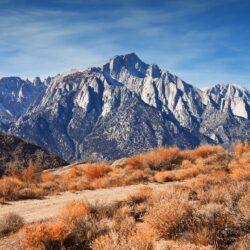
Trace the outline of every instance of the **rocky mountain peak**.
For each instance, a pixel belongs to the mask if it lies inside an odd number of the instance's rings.
[[[148,66],[148,65],[143,62],[135,53],[128,53],[130,54],[116,56],[110,59],[108,63],[103,66],[103,71],[115,77],[120,76],[118,75],[130,74],[134,76],[143,78],[146,74]]]
[[[36,76],[38,77],[35,77],[34,81],[33,79],[33,84],[36,86],[42,86],[43,84],[43,83],[40,78],[41,77]]]
[[[230,111],[234,114],[233,115],[247,119],[250,119],[250,95],[248,90],[242,87],[235,84],[218,84],[206,90],[206,92],[212,102],[217,108],[226,112]]]
[[[229,95],[233,96],[234,95],[240,95],[238,96],[248,95],[249,97],[249,91],[247,89],[236,84],[230,83],[226,84],[217,84],[212,87],[206,89],[206,92],[210,94],[214,94]]]

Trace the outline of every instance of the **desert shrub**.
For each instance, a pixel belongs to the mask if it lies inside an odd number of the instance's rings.
[[[21,180],[25,182],[25,183],[36,182],[39,177],[37,174],[38,170],[38,166],[36,165],[30,160],[27,167],[22,170],[21,175]]]
[[[175,238],[186,229],[192,217],[192,208],[188,202],[176,199],[173,198],[166,203],[158,203],[150,209],[147,215],[145,215],[145,221],[156,231],[156,235],[160,238],[169,239],[173,239]]]
[[[152,188],[148,187],[143,187],[141,188],[136,192],[130,195],[129,196],[127,200],[128,203],[131,204],[136,204],[140,203],[145,202],[148,200],[152,193]]]
[[[15,233],[16,232],[23,227],[24,223],[24,221],[22,217],[14,213],[10,213],[6,215],[1,219],[0,220],[0,237],[3,236],[5,236],[11,233]]]
[[[242,214],[245,219],[250,222],[250,207],[249,209],[250,203],[250,190],[248,190],[239,200],[237,206],[239,210]]]
[[[228,163],[228,168],[230,175],[231,178],[237,180],[250,180],[250,157],[241,157],[230,161],[229,165]]]
[[[129,214],[137,221],[142,221],[142,218],[148,209],[150,205],[149,206],[149,201],[151,198],[152,192],[152,188],[146,187],[142,187],[144,188],[141,188],[136,192],[130,195],[129,196],[125,202],[128,204],[129,208]]]
[[[44,196],[46,193],[44,189],[43,188],[31,183],[28,184],[25,182],[13,177],[3,177],[0,181],[0,199],[3,204],[5,201],[9,201],[23,199],[39,198]]]
[[[196,165],[190,160],[186,159],[187,160],[183,160],[181,166],[182,169],[192,168]],[[181,154],[183,151],[180,152],[180,153]]]
[[[3,203],[7,200],[14,200],[18,199],[20,195],[20,191],[24,186],[24,185],[21,181],[16,178],[12,177],[5,177],[1,179],[0,180],[0,198],[2,203]]]
[[[76,178],[78,179],[74,179],[70,180],[72,179],[68,180],[64,185],[66,187],[62,189],[68,190],[73,192],[75,191],[79,191],[87,189],[91,189],[89,182],[87,181],[83,178]],[[92,186],[93,183],[92,182],[96,181],[94,179],[91,183]]]
[[[83,171],[86,177],[91,180],[102,177],[111,171],[113,169],[108,165],[100,163],[93,163],[95,164],[90,164],[85,167]]]
[[[98,220],[102,220],[104,218],[108,219],[112,219],[120,208],[123,207],[124,203],[122,202],[113,202],[115,203],[107,204],[100,204],[96,203],[95,205],[91,207],[92,215]]]
[[[171,171],[167,171],[157,172],[154,177],[155,181],[161,183],[171,181],[181,181],[187,179],[192,178],[198,175],[199,173],[200,172],[196,169],[188,168],[190,169],[182,169]]]
[[[228,180],[228,182],[221,185],[218,183],[210,186],[204,189],[197,189],[198,196],[200,203],[205,204],[212,203],[223,204],[230,208],[234,208],[240,198],[244,193],[247,186],[243,183],[236,183],[238,182]]]
[[[89,215],[91,210],[90,207],[90,206],[83,202],[71,202],[67,204],[66,204],[64,208],[62,209],[61,214],[61,218],[69,223],[77,219],[78,218],[85,217]]]
[[[212,176],[208,174],[201,174],[196,177],[197,178],[190,179],[188,183],[187,182],[187,186],[193,190],[198,191],[202,190],[205,191],[209,190],[212,187],[220,187],[227,183],[231,181],[229,178],[220,177]]]
[[[117,186],[113,184],[115,183],[112,183],[108,177],[101,177],[103,178],[98,178],[93,180],[90,184],[89,186],[92,190],[93,187],[93,189],[102,188],[106,188],[114,186]]]
[[[27,187],[25,187],[20,190],[18,195],[19,195],[18,199],[37,199],[43,197],[46,193],[43,188],[38,187],[35,185],[31,185]]]
[[[192,151],[190,151],[190,154],[191,158],[208,158],[210,156],[217,155],[221,154],[225,152],[225,149],[223,147],[219,146],[208,145],[204,145],[197,148]]]
[[[153,250],[153,245],[154,241],[151,234],[150,235],[150,231],[143,230],[139,231],[140,230],[136,230],[132,231],[130,236],[128,237],[119,233],[120,232],[112,231],[108,234],[102,235],[96,239],[92,242],[91,246],[93,250],[97,250],[101,249],[106,250],[125,250],[129,249],[144,250]]]
[[[83,175],[83,170],[78,166],[74,166],[64,175],[64,179],[69,180],[67,179],[71,179],[79,177]]]
[[[210,203],[205,205],[197,207],[197,210],[195,214],[196,221],[199,221],[193,229],[192,227],[193,236],[192,240],[190,238],[188,239],[194,242],[198,244],[197,239],[201,239],[202,234],[203,239],[201,243],[215,246],[219,249],[225,249],[235,241],[242,233],[239,224],[239,218],[236,216],[229,210],[222,205],[218,204]]]
[[[166,204],[173,200],[180,200],[186,203],[187,202],[188,204],[189,199],[189,195],[192,190],[186,185],[181,185],[177,184],[175,185],[173,184],[166,189],[155,192],[152,192],[152,194],[149,198],[149,203],[153,204],[153,206],[157,206],[160,204]]]
[[[250,158],[248,154],[240,155],[226,151],[221,146],[215,146],[205,145],[193,150],[188,150],[180,151],[177,147],[153,149],[146,153],[136,155],[126,160],[126,164],[122,167],[113,167],[108,164],[100,163],[87,164],[83,167],[78,166],[74,166],[61,175],[54,175],[46,172],[41,174],[31,161],[25,170],[19,170],[13,165],[10,169],[9,174],[20,184],[18,188],[14,184],[15,190],[11,187],[11,192],[7,191],[8,195],[4,195],[7,199],[12,200],[30,198],[38,198],[47,195],[51,195],[68,190],[73,192],[88,189],[106,188],[148,182],[156,182],[161,183],[171,181],[181,181],[196,177],[201,175],[208,179],[214,178],[214,180],[225,179],[232,179],[238,181],[250,179]],[[8,190],[7,181],[2,181],[3,190]],[[242,152],[247,149],[249,144],[245,143]]]
[[[83,202],[69,202],[62,210],[60,216],[57,220],[33,224],[24,228],[24,236],[22,242],[24,249],[88,249],[91,241],[96,238],[101,234],[106,233],[106,225],[99,220],[97,220],[97,216],[94,215],[91,207]]]
[[[234,147],[234,151],[236,155],[241,155],[245,153],[249,153],[250,151],[250,146],[247,140],[246,140],[243,142],[238,141],[232,146]]]
[[[60,216],[56,220],[38,223],[26,226],[23,230],[23,243],[24,249],[92,249],[159,249],[245,249],[249,241],[248,235],[250,218],[249,209],[249,187],[250,156],[246,145],[242,146],[235,152],[229,152],[218,146],[209,146],[205,145],[194,150],[181,151],[177,148],[166,148],[154,149],[146,153],[134,156],[126,161],[128,165],[121,167],[115,167],[102,163],[87,164],[82,168],[76,166],[68,170],[66,174],[58,175],[51,175],[47,173],[40,174],[32,170],[27,171],[23,178],[23,172],[13,173],[16,177],[3,177],[0,181],[0,197],[9,200],[37,197],[62,191],[104,188],[156,181],[160,183],[168,181],[177,181],[166,187],[161,185],[160,191],[152,192],[151,188],[142,188],[130,195],[125,200],[111,204],[100,204],[92,205],[82,202],[71,202],[62,209]]]
[[[137,154],[139,155],[135,155],[129,158],[127,162],[127,165],[135,168],[141,169],[145,169],[146,167],[145,162],[145,158],[143,154]]]
[[[174,174],[173,175],[172,171],[160,171],[162,172],[157,172],[154,176],[154,180],[157,182],[161,183],[166,182],[174,181],[176,180]]]
[[[191,168],[187,168],[185,169],[181,169],[173,171],[174,177],[175,177],[174,179],[178,181],[180,181],[195,177],[199,174],[199,171],[197,169]]]
[[[143,170],[139,169],[125,169],[124,175],[123,177],[118,179],[116,186],[122,186],[134,184],[143,182],[147,180],[147,178]]]
[[[156,170],[167,169],[171,169],[173,168],[173,164],[178,163],[179,149],[180,148],[174,147],[170,148],[161,148],[155,149],[150,151],[144,155],[146,164],[147,164],[150,169]]]
[[[47,183],[52,182],[56,180],[56,176],[52,175],[48,173],[42,173],[40,176],[40,182],[43,183]]]
[[[243,179],[249,180],[250,178],[250,171],[248,169],[241,167],[242,168],[238,168],[232,169],[232,170],[230,175],[232,179],[239,180],[245,180]]]
[[[24,227],[23,234],[22,245],[24,249],[40,250],[47,249],[45,250],[63,249],[64,247],[67,243],[68,238],[70,235],[70,229],[65,222],[64,222],[60,220],[55,220],[57,221],[51,221],[47,222],[37,223],[30,225]]]
[[[153,170],[167,169],[171,169],[173,167],[172,164],[180,163],[178,161],[179,157],[178,152],[179,154],[179,148],[175,147],[170,148],[166,148],[162,147],[163,148],[157,148],[143,154],[139,154],[132,157],[128,159],[127,164],[128,166],[132,166],[132,167],[141,169],[145,169],[149,168]]]
[[[79,217],[72,221],[71,228],[71,241],[70,245],[74,246],[75,248],[80,247],[80,249],[89,249],[90,245],[93,240],[101,235],[105,234],[109,230],[107,224],[102,220],[98,220],[92,215],[85,217]]]

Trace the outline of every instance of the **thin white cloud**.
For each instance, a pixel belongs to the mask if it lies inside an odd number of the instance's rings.
[[[186,20],[188,16],[205,11],[216,6],[219,2],[224,5],[226,1],[203,1],[199,4],[195,1],[187,1],[187,6],[178,6],[178,1],[175,2],[175,7],[172,11],[145,9],[147,8],[133,9],[128,5],[123,9],[115,9],[109,13],[105,10],[82,13],[77,11],[53,10],[25,10],[21,13],[14,11],[0,15],[0,30],[1,34],[0,45],[0,55],[2,66],[0,70],[0,76],[13,74],[28,77],[53,75],[72,68],[86,67],[103,63],[115,54],[121,54],[125,52],[133,51],[150,63],[157,63],[182,76],[184,80],[197,84],[205,85],[211,81],[231,78],[236,78],[223,66],[235,58],[224,58],[224,61],[217,61],[215,71],[206,68],[209,63],[197,65],[197,60],[203,59],[215,52],[217,44],[222,43],[228,39],[229,31],[223,27],[211,30],[197,30],[188,22],[184,23],[180,20]],[[175,30],[181,22],[181,30]],[[239,79],[247,80],[247,76],[243,76]],[[189,66],[190,62],[195,65]]]

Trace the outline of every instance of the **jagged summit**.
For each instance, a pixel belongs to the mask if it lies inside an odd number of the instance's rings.
[[[225,92],[232,95],[236,94],[241,95],[250,95],[250,94],[248,89],[241,86],[237,84],[231,83],[225,83],[227,84],[220,83],[206,89],[206,91],[212,93],[212,92],[215,93],[221,92],[225,93]]]
[[[209,95],[211,101],[215,103],[218,109],[225,111],[229,111],[231,112],[236,116],[241,117],[246,119],[250,119],[250,95],[248,90],[242,87],[235,84],[218,84],[206,90],[207,95]]]
[[[116,62],[120,61],[118,62],[124,62],[124,64],[129,65],[134,65],[138,63],[142,64],[146,64],[139,58],[139,56],[133,52],[130,53],[129,53],[122,55],[116,55],[109,60],[109,62],[118,61]]]
[[[146,73],[147,69],[149,65],[145,64],[135,53],[131,53],[129,54],[116,56],[110,59],[109,62],[103,65],[103,71],[106,73],[110,74],[115,77],[119,75],[124,73],[124,74],[128,73],[138,77],[144,77]]]

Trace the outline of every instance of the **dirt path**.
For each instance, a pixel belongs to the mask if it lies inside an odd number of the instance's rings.
[[[86,201],[91,204],[95,204],[97,202],[101,204],[108,204],[116,201],[120,201],[125,199],[128,195],[134,192],[140,188],[146,186],[151,187],[155,190],[164,190],[171,183],[167,183],[163,184],[153,184],[143,185],[143,184],[112,188],[107,189],[87,190],[81,191],[74,193],[70,192],[66,192],[56,196],[48,196],[43,199],[39,200],[23,200],[19,201],[11,202],[5,205],[0,205],[0,219],[10,212],[16,213],[23,217],[26,223],[30,223],[35,221],[47,219],[52,218],[57,216],[62,208],[65,204],[71,201]]]

